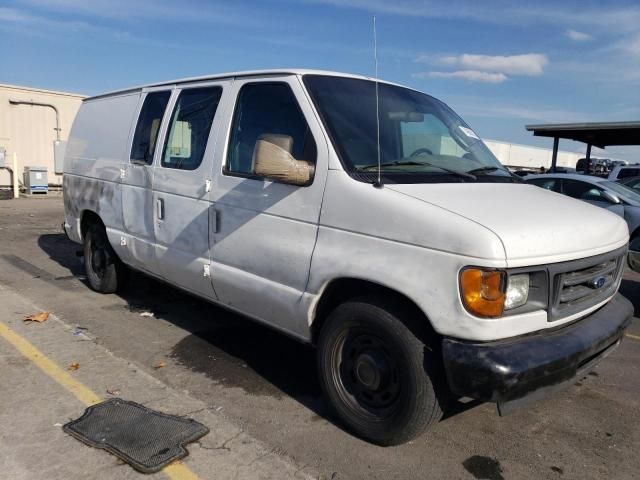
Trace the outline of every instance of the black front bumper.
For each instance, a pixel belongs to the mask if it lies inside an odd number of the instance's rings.
[[[442,348],[443,359],[449,386],[454,394],[482,401],[497,403],[500,414],[507,413],[523,403],[545,396],[551,392],[568,384],[578,376],[585,373],[617,347],[633,315],[633,305],[620,294],[616,294],[607,304],[588,316],[565,327],[516,338],[492,342],[471,342],[447,338],[443,339]]]

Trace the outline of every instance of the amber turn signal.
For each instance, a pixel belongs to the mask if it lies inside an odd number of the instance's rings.
[[[506,297],[505,292],[506,276],[505,272],[494,270],[486,270],[475,268],[467,268],[460,273],[460,286],[462,299],[465,307],[469,312],[477,316],[484,317],[498,317],[502,315]]]

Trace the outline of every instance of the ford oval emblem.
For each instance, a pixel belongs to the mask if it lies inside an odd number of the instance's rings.
[[[603,287],[605,285],[606,281],[605,277],[600,276],[602,277],[597,277],[592,280],[589,282],[589,286],[594,289],[599,289]]]

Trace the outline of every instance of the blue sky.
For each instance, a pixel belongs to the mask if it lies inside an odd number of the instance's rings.
[[[529,123],[591,121],[640,120],[640,4],[636,1],[490,1],[450,0],[302,0],[224,1],[182,0],[1,0],[0,5],[0,82],[90,94],[149,82],[217,72],[289,66],[335,70],[373,75],[372,16],[377,15],[379,77],[420,89],[449,103],[482,137],[550,147],[550,140],[533,138],[523,127]],[[607,155],[640,161],[640,147],[611,147]],[[560,148],[570,150],[584,149],[579,143],[563,142]]]

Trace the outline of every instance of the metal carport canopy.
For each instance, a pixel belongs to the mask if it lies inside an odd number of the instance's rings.
[[[526,130],[533,132],[534,136],[549,137],[554,139],[551,168],[552,173],[556,171],[558,147],[560,138],[582,142],[587,144],[586,158],[589,164],[592,144],[603,149],[607,146],[634,145],[640,145],[640,121],[625,121],[623,122],[603,122],[581,123],[551,124],[525,125]]]
[[[526,125],[526,130],[533,132],[534,136],[569,139],[581,142],[603,148],[607,146],[620,145],[640,145],[640,121],[626,121],[624,122],[604,122],[582,123],[550,124]]]

